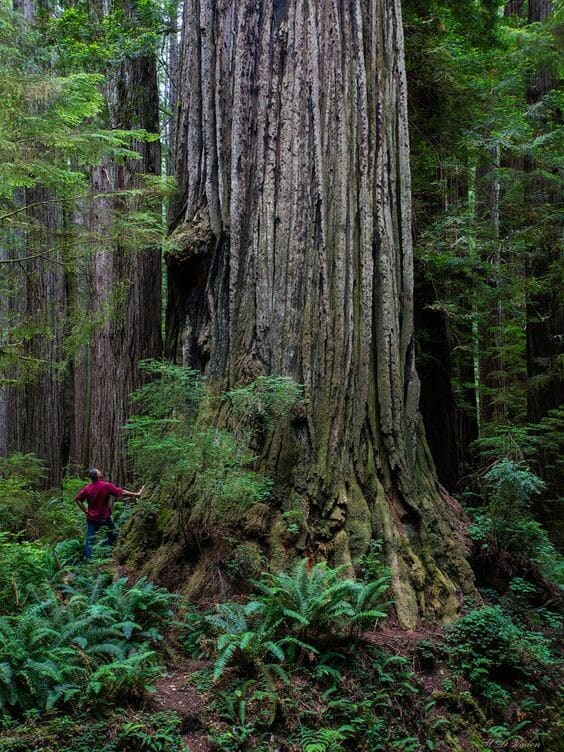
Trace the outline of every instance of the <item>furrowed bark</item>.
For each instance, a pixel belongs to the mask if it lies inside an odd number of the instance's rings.
[[[61,480],[65,458],[68,454],[68,434],[64,412],[65,374],[60,367],[64,365],[63,344],[63,322],[66,316],[66,283],[62,251],[57,247],[63,226],[63,213],[60,207],[52,203],[46,203],[28,211],[32,225],[27,234],[26,250],[30,256],[40,250],[45,253],[45,257],[29,260],[26,265],[27,288],[26,293],[26,318],[37,332],[28,343],[27,350],[28,357],[39,360],[38,372],[35,378],[26,383],[22,391],[17,419],[19,426],[18,450],[26,452],[33,452],[45,462],[47,474],[47,485],[58,485]],[[48,198],[48,192],[37,188],[26,200],[30,204]]]
[[[447,618],[456,611],[458,590],[472,587],[455,505],[439,488],[419,420],[419,383],[414,365],[410,185],[403,42],[399,2],[315,0],[256,3],[250,0],[188,0],[185,5],[175,159],[182,197],[171,213],[179,250],[169,256],[168,352],[176,359],[201,368],[228,387],[264,373],[289,375],[305,385],[307,417],[268,438],[263,454],[264,467],[304,502],[317,551],[339,563],[350,563],[365,552],[373,535],[384,537],[401,624],[412,627],[422,613]],[[322,544],[316,532],[324,524],[331,528],[331,545]]]

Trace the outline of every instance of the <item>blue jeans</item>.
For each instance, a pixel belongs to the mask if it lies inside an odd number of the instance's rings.
[[[106,542],[108,546],[112,546],[115,542],[117,535],[115,523],[111,519],[101,520],[93,520],[87,519],[87,528],[86,541],[84,553],[85,559],[90,559],[92,555],[92,551],[95,539],[97,533],[102,527],[106,528],[107,532]]]

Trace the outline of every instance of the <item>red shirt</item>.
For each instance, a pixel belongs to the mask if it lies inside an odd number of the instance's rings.
[[[97,521],[108,520],[111,516],[111,510],[109,504],[109,496],[121,496],[123,492],[122,489],[106,481],[99,479],[84,487],[79,491],[75,498],[78,501],[86,501],[88,506],[87,515],[88,519]]]

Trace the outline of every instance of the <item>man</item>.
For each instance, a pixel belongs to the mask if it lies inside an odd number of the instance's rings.
[[[86,559],[90,559],[92,555],[92,549],[96,534],[101,527],[107,528],[107,542],[109,546],[113,545],[117,537],[115,524],[111,518],[113,501],[109,497],[130,497],[139,498],[143,491],[143,487],[137,492],[122,489],[104,480],[103,473],[94,467],[87,473],[92,482],[81,489],[75,497],[75,501],[87,519],[87,531],[84,555]],[[87,504],[87,509],[84,504],[85,500]]]

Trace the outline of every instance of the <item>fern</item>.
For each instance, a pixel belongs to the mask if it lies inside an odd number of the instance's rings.
[[[35,590],[36,601],[28,604],[21,613],[0,618],[0,708],[27,709],[49,709],[59,702],[86,695],[107,697],[122,694],[137,695],[145,691],[158,672],[154,652],[148,647],[163,638],[157,628],[169,622],[172,598],[166,591],[140,580],[133,589],[127,588],[125,580],[112,581],[106,576],[81,575],[57,590],[47,584]]]
[[[342,752],[344,749],[343,743],[354,733],[354,727],[345,724],[337,728],[322,728],[314,730],[307,728],[302,728],[300,735],[300,742],[302,746],[302,752]]]
[[[302,659],[312,663],[320,653],[319,644],[334,635],[343,636],[386,615],[380,600],[388,588],[388,577],[383,577],[370,584],[342,578],[344,568],[332,569],[321,563],[311,569],[303,560],[292,573],[265,574],[257,584],[258,597],[245,604],[229,602],[218,605],[215,613],[204,617],[205,622],[215,635],[217,654],[213,674],[214,681],[220,679],[229,666],[234,666],[240,673],[261,678],[270,691],[276,692],[276,683],[288,681],[287,668],[295,668]],[[328,677],[341,676],[338,672],[325,664],[319,674]]]
[[[125,659],[100,666],[92,675],[85,689],[88,695],[100,696],[104,703],[111,703],[118,698],[122,699],[139,695],[145,691],[151,691],[152,685],[161,671],[155,663],[155,651],[143,651],[129,656]]]
[[[265,620],[284,623],[291,632],[312,642],[317,638],[325,639],[330,636],[342,634],[347,628],[362,627],[369,622],[386,616],[385,609],[389,604],[382,603],[382,598],[389,586],[389,580],[387,576],[366,584],[342,577],[345,567],[331,569],[321,562],[310,569],[306,560],[298,564],[293,573],[265,574],[257,584],[264,607]]]

